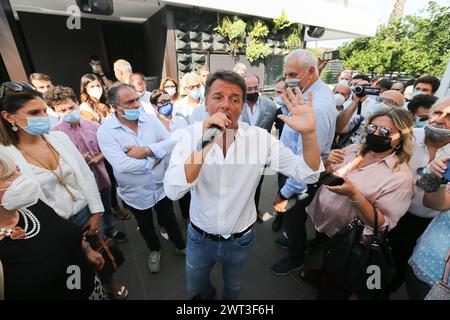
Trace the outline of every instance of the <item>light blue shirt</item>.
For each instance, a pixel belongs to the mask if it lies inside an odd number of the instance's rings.
[[[192,113],[192,114],[189,120],[189,124],[191,125],[197,122],[202,122],[210,117],[209,113],[205,110],[205,104],[203,103],[200,107],[196,108]]]
[[[170,139],[170,134],[155,116],[141,112],[138,122],[138,129],[137,136],[134,132],[124,125],[114,116],[106,120],[100,127],[97,132],[97,137],[100,148],[103,154],[112,167],[118,184],[118,195],[128,204],[136,209],[143,210],[153,207],[159,201],[165,197],[163,183],[165,171],[165,163],[169,161],[170,155],[176,143],[176,142]],[[150,148],[154,154],[154,157],[147,157],[143,159],[137,159],[127,156],[126,151],[126,146],[145,146]]]
[[[336,109],[334,97],[332,91],[319,79],[304,93],[305,101],[307,101],[307,92],[311,90],[313,97],[313,108],[316,118],[316,133],[322,159],[326,159],[330,151],[333,140],[335,134],[336,120],[338,113]],[[299,133],[292,129],[286,124],[284,127],[281,138],[282,143],[293,151],[297,155],[301,155],[303,150],[302,141]],[[289,177],[280,191],[283,197],[289,198],[296,194],[306,191],[307,187],[305,183],[299,182]]]

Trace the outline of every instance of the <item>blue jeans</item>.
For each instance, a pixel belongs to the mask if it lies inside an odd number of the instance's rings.
[[[91,213],[87,205],[86,207],[81,210],[76,214],[70,218],[70,220],[80,227],[83,227],[88,221],[91,217]]]
[[[193,297],[199,295],[204,299],[210,299],[213,295],[213,288],[210,279],[210,274],[216,262],[221,262],[223,269],[223,284],[224,282],[222,297],[225,300],[233,300],[238,299],[241,287],[242,277],[244,268],[247,263],[254,243],[255,235],[255,227],[239,238],[231,238],[225,241],[214,241],[206,238],[189,225],[188,230],[187,252],[186,259],[186,266],[187,288],[189,295]]]

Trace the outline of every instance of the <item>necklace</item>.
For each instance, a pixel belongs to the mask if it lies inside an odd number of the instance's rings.
[[[5,235],[3,236],[9,237],[13,240],[25,239],[29,239],[37,235],[40,231],[41,226],[39,221],[35,215],[29,210],[25,208],[21,208],[23,209],[19,209],[19,212],[23,218],[24,222],[24,228],[19,227],[17,226],[13,228],[9,229],[4,228],[0,228],[0,236]],[[31,230],[28,230],[29,222],[30,222],[32,226]]]
[[[28,152],[22,148],[18,145],[17,146],[21,151],[37,162],[43,167],[55,175],[57,179],[59,184],[63,186],[65,189],[70,195],[73,202],[76,202],[77,200],[76,196],[71,192],[66,183],[63,175],[61,165],[60,166],[58,160],[56,157],[55,152],[52,146],[46,141],[45,141],[47,145],[50,150],[53,157],[55,161],[58,165],[60,173],[59,175],[54,171],[52,170]]]

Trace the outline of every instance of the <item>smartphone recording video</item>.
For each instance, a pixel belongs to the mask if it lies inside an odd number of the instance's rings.
[[[322,60],[329,61],[339,59],[339,50],[334,50],[332,51],[325,52],[324,51]]]

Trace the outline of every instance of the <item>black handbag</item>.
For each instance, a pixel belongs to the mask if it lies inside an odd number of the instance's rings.
[[[104,267],[100,270],[96,272],[102,280],[106,278],[111,277],[118,268],[124,263],[125,259],[122,251],[115,241],[114,239],[108,238],[107,240],[103,240],[101,236],[97,236],[93,248],[102,255],[105,261]]]
[[[362,221],[358,218],[338,232],[329,240],[325,254],[322,270],[342,287],[350,292],[358,294],[360,299],[378,299],[383,298],[387,288],[395,273],[395,268],[393,258],[387,237],[388,231],[380,231],[378,225],[378,212],[372,204],[374,211],[375,222],[373,235],[369,235],[362,238],[363,232],[365,226]],[[379,278],[372,282],[372,275]]]

